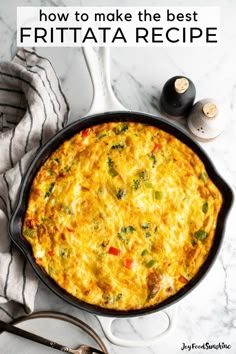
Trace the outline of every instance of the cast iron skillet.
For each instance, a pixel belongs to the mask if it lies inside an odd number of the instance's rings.
[[[92,114],[69,125],[60,131],[47,142],[36,155],[24,177],[23,181],[21,185],[18,199],[15,210],[11,219],[9,229],[11,238],[23,253],[40,279],[56,294],[69,303],[79,308],[98,315],[116,317],[125,317],[146,315],[169,307],[189,293],[203,278],[212,265],[218,253],[223,237],[226,219],[233,200],[233,195],[230,188],[217,172],[212,162],[200,146],[183,130],[168,122],[164,119],[151,115],[142,113],[126,111],[109,112],[97,114]],[[30,244],[23,238],[21,230],[28,201],[30,187],[37,172],[53,151],[60,146],[63,142],[82,130],[106,122],[127,122],[137,122],[151,125],[159,128],[173,135],[189,147],[197,154],[204,164],[207,172],[210,178],[222,193],[223,199],[223,204],[219,214],[214,241],[209,254],[206,260],[195,277],[178,292],[161,303],[149,308],[127,311],[119,311],[110,309],[106,309],[86,303],[76,298],[69,294],[57,285],[35,261],[32,252]],[[113,109],[116,107],[121,108],[121,105],[115,99],[110,87],[109,80],[104,72],[108,65],[106,52],[102,52],[99,63],[92,65],[93,60],[86,52],[86,60],[92,77],[95,90],[93,104],[90,112],[95,112],[98,103],[105,99],[105,103],[109,103],[108,108]],[[99,81],[96,81],[98,69],[103,72]],[[96,92],[97,86],[100,91]],[[97,109],[102,110],[99,106]]]

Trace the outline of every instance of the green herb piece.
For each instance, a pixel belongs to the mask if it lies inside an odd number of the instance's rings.
[[[72,215],[72,211],[70,207],[69,206],[65,206],[64,208],[64,212],[69,215]]]
[[[105,302],[108,303],[114,304],[115,302],[119,301],[122,297],[122,293],[119,293],[116,295],[105,294],[103,297]]]
[[[202,211],[205,215],[207,213],[208,209],[208,202],[204,202],[203,206],[202,207]]]
[[[127,237],[127,233],[128,234],[132,233],[137,230],[132,226],[130,225],[131,226],[123,227],[121,228],[117,235],[118,238],[127,244],[130,242],[130,238]]]
[[[48,170],[48,174],[51,176],[56,174],[55,171],[51,170]]]
[[[133,183],[133,189],[135,190],[139,189],[141,182],[140,180],[134,180]]]
[[[113,302],[112,299],[111,295],[107,294],[103,296],[105,303],[112,303]]]
[[[65,173],[67,173],[71,170],[71,166],[65,166],[62,171]]]
[[[108,246],[109,242],[108,240],[103,240],[101,244],[101,248],[102,247],[104,248]],[[106,252],[106,254],[107,254],[107,253]]]
[[[153,259],[151,260],[150,261],[146,263],[146,267],[149,268],[150,268],[156,265],[157,263],[157,261]]]
[[[97,136],[98,139],[102,139],[104,137],[108,135],[104,133],[102,133]]]
[[[99,228],[99,226],[98,222],[94,221],[94,229],[96,232]]]
[[[119,301],[122,297],[122,293],[118,293],[120,294],[117,294],[114,300],[115,302]]]
[[[147,238],[151,237],[151,233],[150,232],[146,232],[145,234],[145,238]]]
[[[114,166],[114,162],[109,156],[108,161],[109,170],[108,171],[111,176],[114,177],[118,175],[118,173],[115,169]]]
[[[48,198],[50,195],[54,187],[55,183],[51,183],[46,193],[45,194],[45,198]]]
[[[63,258],[68,258],[70,254],[70,252],[68,248],[64,247],[60,247],[59,252],[59,256],[61,256]]]
[[[97,254],[99,258],[100,257],[103,257],[108,254],[106,253],[108,252],[101,252]]]
[[[34,238],[35,236],[35,230],[34,230],[30,228],[26,227],[25,229],[24,227],[23,234],[25,237]]]
[[[152,153],[151,153],[147,155],[151,158],[149,159],[152,159],[153,162],[152,167],[154,168],[157,162],[156,156]]]
[[[145,187],[149,189],[153,188],[153,184],[150,182],[145,182]]]
[[[198,243],[193,239],[190,240],[192,241],[190,241],[192,246],[194,246]]]
[[[162,200],[163,196],[163,193],[160,191],[154,191],[154,199],[157,200]]]
[[[109,167],[113,167],[114,166],[114,162],[109,156],[108,159],[108,165]]]
[[[141,224],[141,228],[144,229],[144,230],[149,228],[150,227],[150,223],[149,222]]]
[[[104,192],[104,189],[101,185],[98,189],[98,193],[100,193],[100,194]]]
[[[124,144],[123,144],[117,143],[119,144],[115,144],[111,146],[111,150],[120,150],[124,148]]]
[[[119,189],[116,194],[117,199],[121,200],[122,199],[125,197],[126,193],[126,191],[121,189]]]
[[[203,172],[200,174],[200,178],[205,182],[207,181],[208,177],[207,173],[205,172]]]
[[[52,266],[48,265],[48,274],[51,276],[55,275],[55,270]]]
[[[139,178],[143,180],[147,180],[148,178],[148,172],[149,171],[145,170],[138,173]]]
[[[141,256],[145,256],[149,254],[147,253],[149,253],[147,249],[145,249],[141,252]]]
[[[48,218],[42,217],[41,218],[42,223],[44,223],[48,221]]]
[[[114,177],[118,175],[118,173],[114,168],[110,168],[109,170],[109,174],[113,177]]]
[[[156,226],[155,225],[154,232],[155,234],[158,230],[158,227]]]
[[[128,130],[128,124],[121,124],[117,129],[116,127],[115,134],[118,135]]]
[[[126,233],[132,233],[137,230],[132,226],[126,226],[128,227],[123,227],[121,228],[121,232]]]
[[[201,229],[199,230],[196,232],[195,232],[193,236],[197,239],[203,242],[208,236],[208,233],[204,230]]]
[[[123,240],[124,239],[121,233],[119,232],[117,235],[117,237],[121,240]]]
[[[55,158],[55,161],[59,164],[60,163],[60,159],[59,158]]]

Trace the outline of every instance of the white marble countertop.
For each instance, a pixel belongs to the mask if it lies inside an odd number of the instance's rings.
[[[211,142],[201,144],[213,161],[220,173],[236,193],[236,166],[235,162],[236,140],[236,72],[235,68],[236,58],[235,44],[236,40],[235,18],[236,4],[233,0],[218,1],[202,0],[197,4],[211,6],[225,4],[221,6],[222,20],[222,46],[213,49],[203,48],[190,49],[176,48],[131,48],[125,49],[117,48],[111,49],[111,75],[113,88],[117,96],[124,106],[134,110],[160,115],[159,110],[159,102],[160,92],[165,81],[172,76],[180,74],[191,78],[197,89],[197,100],[206,97],[212,97],[218,100],[225,112],[226,129],[217,139]],[[200,345],[206,342],[217,344],[221,342],[231,345],[231,349],[217,350],[223,354],[236,354],[236,267],[235,216],[236,210],[234,206],[228,219],[223,245],[214,265],[206,277],[195,290],[178,303],[178,315],[176,328],[170,335],[154,346],[140,349],[121,348],[111,344],[105,339],[99,324],[95,316],[79,310],[65,303],[40,284],[35,303],[35,310],[57,310],[75,315],[89,324],[101,335],[110,350],[111,354],[128,354],[132,352],[143,354],[160,353],[176,354],[186,352],[181,350],[182,343],[190,344],[195,343]],[[51,60],[57,73],[60,78],[71,108],[71,121],[78,119],[87,113],[92,97],[92,87],[83,56],[80,48],[41,48],[37,51]],[[60,0],[42,1],[31,0],[11,1],[2,0],[0,4],[0,31],[1,37],[0,60],[9,60],[15,52],[16,6],[46,5],[51,6],[64,4],[77,6],[81,4],[92,5],[157,5],[155,1],[142,1],[138,0],[122,1],[67,1]],[[140,339],[144,336],[149,336],[158,332],[158,319],[159,313],[142,318],[124,319],[117,320],[114,325],[114,331],[117,335]],[[167,2],[163,0],[158,1],[158,5],[195,5],[195,1],[171,0]],[[205,350],[191,350],[200,354]],[[207,350],[208,353],[215,353],[215,350]]]

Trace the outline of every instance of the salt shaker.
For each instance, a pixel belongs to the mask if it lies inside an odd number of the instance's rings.
[[[170,118],[175,119],[180,119],[187,116],[193,105],[196,93],[195,87],[193,83],[189,78],[182,76],[174,76],[167,81],[164,86],[162,90],[160,101],[161,110],[163,114]]]
[[[197,140],[202,141],[208,141],[213,139],[220,135],[224,128],[224,122],[223,115],[218,106],[215,100],[208,98],[209,99],[204,99],[197,102],[193,107],[188,117],[187,121],[187,125],[190,132]]]

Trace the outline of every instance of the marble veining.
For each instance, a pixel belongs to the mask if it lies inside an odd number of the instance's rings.
[[[220,47],[212,48],[131,48],[123,49],[114,47],[111,51],[111,74],[112,86],[117,97],[124,106],[130,109],[160,115],[159,100],[162,87],[167,79],[175,75],[185,75],[191,78],[195,84],[197,91],[196,100],[208,97],[217,98],[225,115],[226,127],[223,133],[212,142],[201,144],[213,161],[219,172],[236,192],[236,166],[235,161],[236,139],[236,111],[235,107],[236,97],[236,76],[235,71],[236,53],[234,49],[236,41],[236,32],[234,22],[236,3],[230,0],[220,1],[210,1],[199,0],[198,6],[217,5],[221,6],[222,22],[222,43]],[[203,281],[186,297],[178,303],[178,316],[176,329],[167,337],[154,346],[138,349],[119,348],[109,343],[105,338],[96,316],[77,309],[67,304],[53,294],[41,282],[35,302],[35,310],[54,310],[69,313],[79,317],[95,329],[104,340],[112,354],[129,354],[133,351],[137,354],[155,354],[159,353],[178,354],[186,352],[180,349],[184,343],[189,344],[193,343],[200,344],[207,342],[214,344],[222,342],[232,345],[230,350],[207,350],[208,353],[236,354],[236,264],[235,217],[236,209],[234,205],[228,218],[223,245],[214,265]],[[80,48],[41,48],[36,51],[50,59],[61,81],[71,107],[70,122],[85,115],[89,108],[92,98],[92,86],[82,53]],[[75,0],[22,0],[19,5],[17,0],[7,1],[0,2],[0,31],[1,37],[0,60],[10,60],[15,51],[16,19],[16,6],[57,6],[102,5],[106,6],[118,5],[117,1]],[[120,319],[114,323],[113,328],[115,334],[126,338],[141,339],[145,336],[152,335],[163,327],[164,319],[155,314],[142,318]],[[196,5],[196,1],[170,0],[167,5],[182,6]],[[121,0],[119,6],[143,6],[144,2],[140,0]],[[166,6],[167,2],[163,0],[155,1],[144,1],[145,5]],[[205,352],[199,349],[191,352],[198,354]],[[180,124],[185,130],[185,121],[173,124]]]

